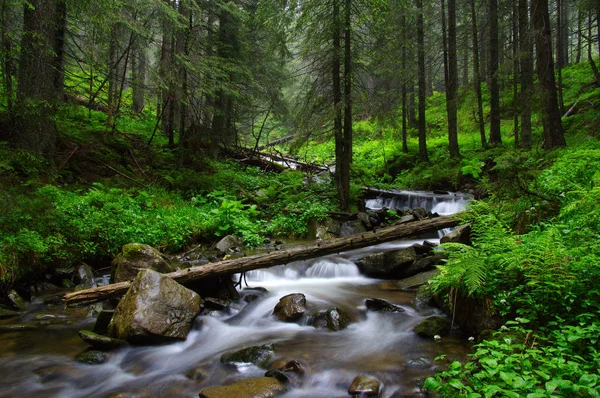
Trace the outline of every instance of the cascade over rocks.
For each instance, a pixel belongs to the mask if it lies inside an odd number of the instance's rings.
[[[200,308],[200,296],[171,279],[152,270],[147,269],[139,272],[125,296],[119,302],[108,328],[108,336],[127,341],[132,344],[153,344],[185,339]]]
[[[287,322],[291,322],[295,321],[301,317],[305,313],[306,298],[304,294],[298,293],[294,293],[285,296],[280,299],[278,303],[274,308],[273,313],[280,321]]]
[[[266,377],[248,379],[226,386],[220,386],[207,388],[199,392],[199,398],[269,398],[278,396],[287,392],[287,388],[285,385],[274,378]]]
[[[163,255],[156,249],[148,245],[136,243],[131,243],[124,246],[121,251],[113,261],[111,271],[111,283],[123,282],[135,278],[139,271],[145,269],[151,269],[160,273],[168,273],[174,270]]]

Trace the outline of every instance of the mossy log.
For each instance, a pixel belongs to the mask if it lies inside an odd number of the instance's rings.
[[[212,276],[228,275],[275,266],[337,253],[362,248],[438,230],[457,226],[459,221],[451,216],[443,216],[426,220],[384,228],[374,231],[297,246],[286,250],[215,262],[170,273],[165,274],[183,285],[200,279]],[[90,302],[107,299],[114,296],[123,295],[130,287],[131,282],[127,281],[69,293],[64,296],[67,306],[83,302]]]

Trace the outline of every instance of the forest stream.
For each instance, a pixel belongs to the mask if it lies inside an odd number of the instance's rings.
[[[38,300],[19,318],[0,320],[0,397],[196,397],[201,389],[265,375],[265,370],[253,365],[227,366],[220,362],[221,354],[250,346],[274,344],[274,361],[295,360],[303,364],[306,373],[283,397],[348,397],[348,388],[357,375],[366,374],[374,376],[382,382],[382,397],[420,396],[420,384],[442,364],[433,359],[444,353],[448,360],[466,357],[470,342],[457,331],[436,341],[419,337],[413,331],[414,326],[430,315],[443,315],[441,310],[415,302],[415,290],[403,290],[397,282],[371,279],[361,275],[354,261],[369,253],[391,250],[427,241],[439,242],[439,235],[416,240],[393,242],[358,250],[247,273],[247,286],[240,291],[241,299],[226,310],[198,317],[186,341],[160,346],[124,348],[110,352],[107,362],[97,365],[88,365],[77,362],[74,357],[88,347],[78,336],[78,330],[92,328],[96,318],[89,308],[67,308],[59,301],[60,295]],[[279,299],[289,293],[304,293],[308,308],[315,311],[335,307],[343,309],[353,321],[345,330],[333,332],[309,326],[310,318],[303,318],[297,323],[284,323],[276,320],[272,312]],[[465,197],[424,193],[400,193],[394,197],[367,200],[368,208],[421,206],[441,214],[450,214],[464,209],[468,201]],[[391,313],[366,311],[366,298],[384,299],[402,308],[405,312]],[[255,300],[243,300],[252,294]]]

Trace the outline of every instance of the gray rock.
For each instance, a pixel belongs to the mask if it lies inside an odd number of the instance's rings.
[[[220,386],[207,388],[199,392],[199,398],[269,398],[284,394],[287,390],[286,386],[274,378],[263,377],[261,378],[254,378],[248,379],[226,386]]]
[[[102,364],[107,361],[108,355],[104,352],[96,350],[87,350],[75,356],[75,360],[81,363],[92,365]]]
[[[77,285],[87,285],[94,286],[94,273],[92,269],[89,265],[83,263],[76,267],[75,271],[74,280]]]
[[[85,330],[81,330],[79,333],[80,338],[85,342],[90,345],[99,350],[106,351],[116,349],[127,345],[127,342],[122,340],[118,339],[111,338],[107,336],[100,335],[91,331]]]
[[[119,302],[108,328],[108,336],[123,340],[133,344],[153,344],[185,339],[200,308],[200,296],[171,279],[152,270],[147,269],[139,272],[125,296]]]
[[[124,246],[121,253],[117,256],[113,262],[111,272],[111,283],[126,281],[131,280],[136,277],[139,271],[146,269],[150,269],[160,273],[166,273],[174,271],[163,255],[159,251],[148,245],[136,243],[132,243]]]
[[[420,324],[416,326],[414,330],[416,334],[422,337],[428,338],[432,338],[437,335],[442,336],[446,336],[450,333],[451,329],[451,321],[447,318],[434,316],[423,320]]]
[[[327,218],[322,221],[318,222],[312,229],[314,229],[314,233],[310,234],[317,240],[326,240],[334,238],[339,237],[341,230],[341,223],[330,218]]]
[[[280,299],[278,303],[273,310],[273,314],[281,321],[288,322],[292,322],[298,319],[303,315],[305,311],[306,299],[304,294],[299,293],[295,293],[284,296]]]
[[[429,214],[425,209],[421,208],[414,208],[412,211],[412,213],[417,219],[422,220],[427,218]]]
[[[376,298],[369,298],[365,300],[365,304],[368,310],[379,312],[390,312],[392,313],[405,312],[405,310],[399,306],[392,304],[385,300]]]
[[[353,396],[357,396],[361,397],[368,396],[379,396],[381,391],[381,382],[377,379],[371,376],[367,375],[359,375],[354,379],[352,383],[348,389],[348,393]]]
[[[238,252],[246,250],[243,243],[243,240],[237,237],[232,235],[228,235],[223,238],[217,243],[215,247],[219,255],[225,255],[231,253]]]
[[[265,344],[267,345],[249,347],[233,352],[222,355],[220,359],[221,363],[233,365],[238,364],[246,364],[250,363],[262,368],[266,368],[274,354],[274,348],[272,344]]]
[[[13,308],[19,311],[23,311],[27,309],[27,305],[25,301],[15,290],[10,290],[7,296],[7,297],[10,304]]]
[[[416,275],[400,280],[397,285],[399,289],[408,289],[416,287],[425,284],[435,276],[441,272],[437,269],[429,271],[420,273]]]
[[[356,263],[362,273],[368,276],[382,278],[399,278],[403,276],[405,269],[415,262],[417,255],[413,247],[409,247],[382,253],[377,253],[365,256]]]
[[[368,230],[362,220],[350,220],[352,221],[347,221],[342,224],[339,235],[341,237],[349,236],[351,235],[364,233]]]
[[[314,325],[316,328],[323,329],[327,329],[331,331],[339,331],[345,329],[350,323],[350,319],[343,311],[336,307],[320,312],[315,316]]]
[[[443,264],[448,257],[446,253],[441,253],[441,252],[421,259],[416,261],[412,264],[405,268],[402,272],[401,277],[405,278],[413,276],[423,272],[429,271],[433,269],[437,265]]]
[[[464,244],[469,245],[471,244],[471,240],[470,236],[471,232],[471,224],[466,224],[458,227],[446,235],[441,238],[440,243],[460,243]]]

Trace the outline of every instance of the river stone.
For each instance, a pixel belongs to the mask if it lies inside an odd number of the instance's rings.
[[[194,320],[200,309],[200,296],[194,292],[182,286],[170,278],[149,269],[145,269],[139,272],[128,291],[118,304],[108,328],[108,335],[135,344],[151,344],[167,342],[175,340],[185,340]]]
[[[139,271],[145,269],[150,269],[162,273],[168,273],[174,270],[170,265],[162,254],[151,246],[137,243],[126,244],[122,249],[122,252],[117,255],[112,264],[111,275],[111,283],[114,283],[131,280],[136,277]]]
[[[218,242],[215,247],[219,255],[224,255],[235,252],[239,252],[245,250],[244,244],[242,239],[238,237],[231,235],[227,235]]]
[[[269,398],[284,394],[287,390],[286,386],[274,378],[265,377],[248,379],[226,386],[220,386],[207,388],[199,392],[199,398]]]
[[[368,310],[379,312],[390,312],[392,313],[405,312],[405,310],[399,306],[392,304],[385,300],[376,298],[369,298],[365,300],[365,304]]]
[[[274,348],[272,344],[267,344],[265,345],[248,347],[234,352],[223,354],[220,359],[221,363],[233,365],[238,364],[250,363],[262,368],[266,368],[274,354]]]
[[[348,389],[348,393],[353,396],[357,396],[361,397],[366,396],[379,396],[381,389],[381,382],[377,379],[371,376],[367,375],[359,375],[354,379],[352,383]]]
[[[273,314],[281,321],[288,322],[292,322],[298,319],[303,315],[305,311],[306,299],[304,294],[298,293],[294,293],[285,296],[280,299],[278,303],[273,310]]]
[[[100,335],[91,331],[85,330],[80,330],[79,333],[80,338],[85,342],[89,344],[95,348],[99,350],[106,350],[106,351],[119,348],[127,345],[127,342],[119,339],[115,339],[107,336]]]
[[[94,285],[94,273],[92,269],[88,264],[82,263],[77,268],[75,272],[75,283],[78,285]]]
[[[446,235],[441,238],[440,243],[462,243],[467,245],[471,245],[470,233],[471,235],[471,225],[469,224],[458,226],[458,227]]]
[[[413,247],[409,247],[382,253],[376,253],[365,256],[356,263],[362,273],[368,276],[383,278],[396,278],[401,277],[405,269],[415,262],[417,255]]]
[[[9,302],[14,309],[21,311],[27,310],[27,306],[25,300],[14,290],[10,290],[7,296]]]
[[[322,221],[316,223],[316,224],[312,229],[314,228],[314,233],[310,234],[317,240],[326,240],[338,237],[341,231],[341,224],[337,221],[331,218],[327,218]]]
[[[327,329],[331,331],[339,331],[345,329],[350,323],[350,319],[343,311],[336,307],[323,311],[318,313],[315,317],[314,324],[315,328],[323,329]]]
[[[81,363],[93,365],[103,364],[107,360],[108,356],[105,352],[96,350],[87,350],[75,356],[75,360]]]
[[[397,285],[399,289],[408,289],[423,285],[425,284],[435,276],[440,274],[441,270],[435,269],[430,271],[422,272],[416,275],[398,281]]]
[[[450,333],[451,329],[451,323],[449,319],[437,316],[433,316],[423,320],[420,324],[416,326],[414,330],[416,334],[422,337],[428,338],[432,338],[437,335],[442,336],[446,336]]]
[[[367,229],[363,221],[359,220],[350,220],[352,221],[347,221],[342,224],[340,230],[339,237],[344,237],[356,234],[366,233]]]

